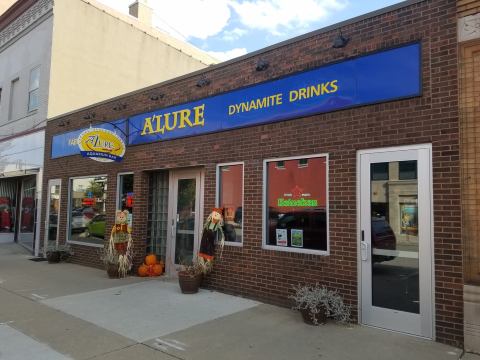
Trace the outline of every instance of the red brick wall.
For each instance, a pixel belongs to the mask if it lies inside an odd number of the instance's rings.
[[[112,224],[115,204],[117,172],[135,171],[135,213],[134,220],[135,262],[140,263],[144,254],[147,229],[148,169],[203,166],[205,170],[204,208],[206,215],[215,203],[215,172],[217,163],[245,161],[244,247],[227,247],[208,281],[208,286],[227,292],[285,305],[293,284],[319,282],[337,290],[357,309],[356,152],[362,149],[424,143],[433,143],[433,171],[434,203],[436,334],[439,341],[454,344],[463,343],[463,294],[461,228],[459,189],[459,143],[457,89],[456,2],[452,1],[425,1],[342,27],[343,34],[352,39],[344,49],[331,49],[337,31],[321,33],[234,63],[203,71],[212,84],[203,88],[197,88],[198,74],[124,97],[121,101],[128,105],[123,111],[113,111],[118,100],[92,107],[97,120],[107,121],[209,96],[366,53],[416,41],[422,43],[423,95],[415,98],[339,111],[300,119],[201,136],[129,147],[121,164],[104,164],[74,156],[53,160],[49,158],[52,135],[87,126],[91,120],[84,120],[85,110],[49,122],[47,126],[45,169],[44,179],[63,178],[62,215],[60,221],[60,234],[63,241],[66,233],[67,183],[69,176],[108,174],[107,212],[111,214],[107,228]],[[262,160],[266,158],[296,156],[317,153],[329,153],[330,257],[262,250]],[[94,249],[76,247],[75,263],[101,265]],[[255,72],[255,64],[260,57],[269,61],[271,66],[264,72]],[[151,92],[165,94],[158,102],[150,100]],[[284,142],[286,133],[295,141]]]

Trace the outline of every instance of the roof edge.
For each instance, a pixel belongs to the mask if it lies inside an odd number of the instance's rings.
[[[18,0],[0,16],[0,32],[4,29],[9,25],[17,18],[38,1],[39,0]]]

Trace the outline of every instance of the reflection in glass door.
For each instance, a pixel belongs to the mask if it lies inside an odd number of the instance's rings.
[[[47,209],[45,225],[45,240],[46,245],[53,245],[58,243],[58,229],[60,209],[61,182],[59,178],[54,180],[49,180],[48,184],[47,203]]]
[[[396,150],[384,149],[380,151],[360,152],[360,172],[361,262],[362,282],[361,287],[362,309],[362,323],[430,338],[433,338],[432,309],[432,271],[430,148],[426,147],[402,148]]]
[[[18,229],[18,243],[33,251],[35,234],[36,221],[36,174],[28,177],[23,178],[21,182],[21,194]]]
[[[193,255],[198,252],[199,242],[199,238],[201,203],[201,171],[197,170],[185,170],[183,171],[171,171],[170,176],[169,209],[169,219],[170,233],[168,245],[170,256],[171,268],[166,270],[172,273],[178,270],[179,265],[192,263]]]
[[[18,182],[17,178],[8,178],[0,180],[0,243],[4,242],[9,243],[14,241],[17,207],[16,208],[17,198],[17,192]]]

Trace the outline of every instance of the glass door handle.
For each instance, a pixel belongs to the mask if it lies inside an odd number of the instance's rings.
[[[175,234],[175,221],[176,220],[172,219],[171,232],[171,233],[172,238]]]
[[[361,241],[361,260],[363,261],[367,261],[368,259],[368,247],[369,249],[368,243],[364,242],[366,241]]]

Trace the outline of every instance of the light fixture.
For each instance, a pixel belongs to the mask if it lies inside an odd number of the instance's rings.
[[[56,125],[59,127],[64,127],[70,124],[69,120],[62,120]]]
[[[153,101],[157,101],[164,98],[165,95],[160,93],[152,93],[149,95],[149,99]]]
[[[343,36],[341,30],[339,30],[339,31],[336,38],[334,40],[332,47],[335,48],[341,48],[345,47],[348,43],[350,39]]]
[[[269,62],[264,59],[259,59],[256,65],[256,71],[258,71],[258,72],[266,70],[269,66]]]
[[[94,119],[96,115],[95,112],[89,112],[85,114],[83,118],[87,120],[92,119]]]
[[[207,86],[212,82],[204,76],[202,76],[198,81],[195,86],[201,88]]]
[[[125,103],[120,102],[116,104],[113,108],[113,110],[117,111],[125,109],[127,106],[127,104]]]

